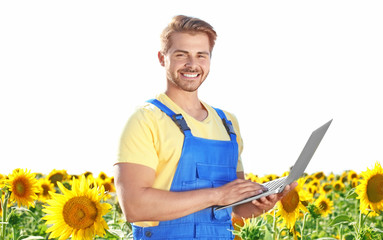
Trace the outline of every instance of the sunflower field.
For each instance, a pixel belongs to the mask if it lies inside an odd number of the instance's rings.
[[[132,239],[131,232],[131,225],[125,221],[115,193],[114,178],[109,176],[102,172],[97,175],[87,172],[78,176],[68,174],[66,170],[53,170],[47,175],[39,173],[32,173],[25,169],[16,169],[7,175],[0,174],[0,227],[0,240],[39,239],[72,239],[76,240],[99,239]],[[298,180],[298,186],[290,192],[270,211],[256,218],[242,219],[232,218],[235,239],[251,240],[256,239],[274,240],[283,239],[306,240],[315,239],[376,240],[383,239],[383,170],[379,162],[372,168],[360,173],[350,170],[345,171],[341,174],[332,174],[326,175],[322,172],[307,174]],[[263,183],[286,175],[279,176],[272,174],[260,177],[249,172],[245,177],[253,182]]]

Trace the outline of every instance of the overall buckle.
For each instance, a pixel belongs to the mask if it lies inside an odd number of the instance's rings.
[[[183,114],[176,114],[172,116],[173,121],[174,121],[183,132],[189,130],[190,130],[190,129],[187,124],[183,116],[181,115]]]

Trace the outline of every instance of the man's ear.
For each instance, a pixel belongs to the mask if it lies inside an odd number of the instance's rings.
[[[161,52],[160,50],[158,53],[158,58],[161,65],[162,66],[164,67],[165,65],[164,60],[164,56]]]

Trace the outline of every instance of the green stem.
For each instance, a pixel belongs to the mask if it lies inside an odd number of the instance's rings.
[[[301,230],[301,240],[303,240],[303,238],[304,234],[303,236],[306,221],[307,219],[308,213],[305,213],[304,216],[302,225]]]
[[[343,239],[342,232],[342,224],[340,224],[339,227],[339,239],[343,240],[341,239]]]
[[[13,226],[12,228],[13,236],[13,240],[17,239],[16,238],[16,232]]]
[[[114,213],[113,214],[113,223],[116,224],[117,222],[117,209],[116,204],[113,209]]]
[[[358,215],[359,207],[359,203],[358,205],[359,201],[360,200],[355,200],[355,216]]]
[[[7,208],[9,196],[10,196],[10,192],[8,191],[7,191],[4,198],[4,201],[1,202],[2,206],[2,224],[2,232],[1,234],[2,238],[0,239],[5,240],[6,231],[7,219],[7,212],[8,208]]]
[[[317,218],[316,221],[316,233],[319,233],[319,218]]]
[[[358,225],[357,234],[358,236],[362,225],[362,219],[363,215],[362,217],[362,211],[360,211],[359,214],[359,218]]]
[[[272,227],[273,231],[273,239],[276,240],[277,240],[277,236],[276,232],[277,234],[276,223],[276,210],[274,210],[273,219],[273,229]]]

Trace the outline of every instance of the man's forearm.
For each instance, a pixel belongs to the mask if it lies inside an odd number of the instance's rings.
[[[185,216],[214,205],[217,197],[214,189],[204,189],[182,192],[172,192],[150,188],[146,188],[141,190],[136,196],[128,196],[128,194],[121,193],[118,195],[123,197],[122,202],[125,204],[122,207],[127,220],[128,222],[147,221],[163,221],[170,220]]]

